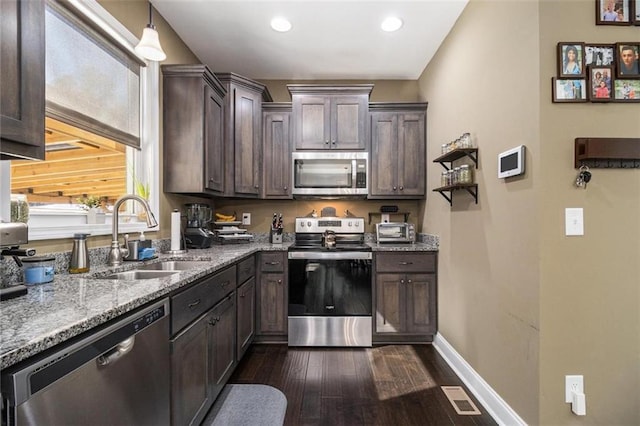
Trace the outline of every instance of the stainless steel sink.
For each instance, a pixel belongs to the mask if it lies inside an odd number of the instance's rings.
[[[156,263],[139,266],[136,270],[145,271],[180,271],[189,270],[195,268],[200,267],[204,264],[203,261],[164,261]]]
[[[137,269],[133,270],[115,273],[104,276],[99,278],[106,279],[131,280],[142,280],[147,279],[160,278],[172,275],[178,273],[178,271],[164,270],[146,270]]]

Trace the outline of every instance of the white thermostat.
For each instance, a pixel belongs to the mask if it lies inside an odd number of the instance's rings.
[[[498,178],[505,178],[514,176],[524,174],[525,170],[525,145],[521,145],[498,154]]]

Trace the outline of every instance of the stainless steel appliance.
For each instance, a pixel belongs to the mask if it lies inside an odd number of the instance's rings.
[[[292,156],[293,170],[292,180],[293,184],[292,192],[294,196],[366,196],[368,192],[368,153],[364,152],[293,152]]]
[[[380,223],[376,224],[376,241],[379,243],[412,243],[416,241],[415,227],[413,224],[405,222],[389,222],[385,223]]]
[[[0,260],[4,259],[4,256],[12,256],[19,268],[23,265],[19,257],[30,257],[36,254],[36,249],[20,249],[20,245],[28,243],[28,227],[26,223],[20,222],[0,222]],[[2,288],[0,288],[0,300],[7,300],[27,294],[28,291],[25,285],[21,284],[8,287],[4,287],[6,276],[2,270]]]
[[[322,218],[305,217],[295,219],[295,242],[288,250],[289,286],[288,327],[288,346],[350,346],[369,347],[372,343],[372,249],[364,243],[364,218],[320,217]]]
[[[212,218],[212,211],[209,205],[198,203],[185,204],[186,225],[184,233],[185,242],[188,248],[196,248],[201,249],[210,247],[213,241],[215,235],[209,228]]]
[[[46,352],[32,361],[2,371],[3,424],[20,426],[28,425],[168,425],[170,421],[170,360],[169,337],[169,303],[167,298],[130,315],[89,335],[52,352]]]

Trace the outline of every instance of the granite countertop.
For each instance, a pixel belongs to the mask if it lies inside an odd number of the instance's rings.
[[[209,249],[191,250],[183,255],[170,255],[160,254],[157,259],[145,262],[128,262],[118,267],[97,267],[85,274],[57,274],[51,283],[29,286],[27,295],[2,302],[0,310],[0,369],[8,367],[150,302],[166,296],[174,291],[235,262],[248,255],[261,251],[286,251],[290,244],[272,245],[267,242],[216,246]],[[134,269],[144,263],[152,263],[165,260],[202,260],[202,266],[165,277],[135,281],[129,281],[98,278],[113,272]]]
[[[145,262],[127,262],[118,268],[103,266],[93,268],[89,273],[75,275],[57,274],[52,283],[30,286],[27,295],[2,302],[0,313],[0,368],[6,368],[148,303],[166,296],[178,289],[233,263],[248,255],[262,251],[286,251],[291,244],[248,243],[243,244],[215,246],[209,249],[191,250],[183,255],[160,254],[157,259]],[[134,269],[142,263],[152,263],[164,260],[202,260],[202,266],[165,277],[133,281],[99,278],[110,273]],[[422,243],[408,244],[385,244],[369,243],[373,251],[438,251],[437,244]]]
[[[393,252],[416,251],[438,251],[439,249],[437,244],[429,243],[406,243],[402,244],[398,243],[381,243],[371,242],[367,244],[372,248],[372,251],[387,252]]]

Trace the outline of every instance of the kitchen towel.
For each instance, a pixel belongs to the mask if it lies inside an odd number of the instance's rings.
[[[180,250],[181,246],[180,242],[181,228],[180,217],[180,213],[178,210],[174,210],[171,214],[171,236],[170,251],[176,251]]]

